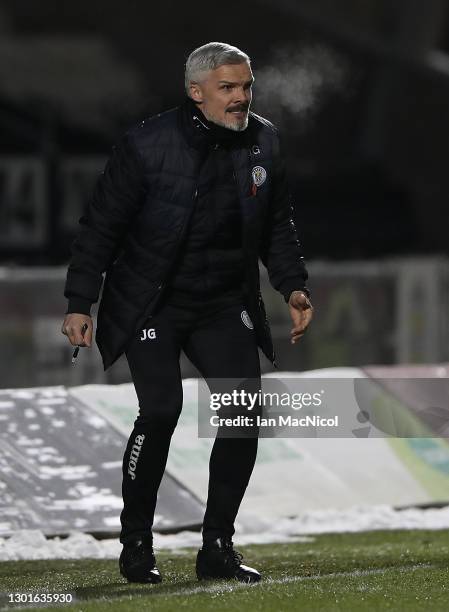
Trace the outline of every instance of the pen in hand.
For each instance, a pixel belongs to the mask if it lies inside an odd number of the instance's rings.
[[[77,359],[80,347],[78,344],[75,349],[72,356],[72,361],[71,359],[72,364],[75,364]],[[81,332],[83,336],[88,327],[88,325],[89,324],[85,323],[82,328]]]

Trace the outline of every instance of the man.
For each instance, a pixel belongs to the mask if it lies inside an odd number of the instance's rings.
[[[306,283],[308,277],[296,232],[276,128],[268,121],[250,111],[253,77],[248,56],[236,47],[214,41],[191,52],[185,68],[186,99],[181,106],[141,122],[126,133],[114,150],[95,188],[87,215],[80,218],[82,228],[73,244],[64,295],[70,300],[62,328],[72,345],[91,346],[93,326],[89,308],[99,297],[104,271],[106,275],[98,316],[96,339],[106,369],[125,352],[139,402],[139,412],[123,458],[123,499],[120,571],[130,582],[157,582],[162,579],[153,554],[152,528],[157,493],[165,468],[170,441],[182,407],[182,385],[179,362],[181,348],[207,381],[238,378],[260,387],[259,347],[275,366],[275,355],[260,289],[258,258],[267,267],[271,284],[286,298],[292,320],[291,343],[298,342],[313,316]],[[247,437],[216,436],[210,459],[207,506],[202,529],[203,544],[196,561],[197,578],[227,577],[253,583],[261,578],[259,571],[242,564],[242,555],[233,549],[234,522],[256,460],[258,433]]]

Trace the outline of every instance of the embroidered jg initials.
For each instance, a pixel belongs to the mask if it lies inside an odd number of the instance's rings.
[[[156,331],[154,328],[150,328],[148,329],[142,329],[142,335],[140,338],[141,342],[142,341],[149,339],[155,339],[156,337]]]

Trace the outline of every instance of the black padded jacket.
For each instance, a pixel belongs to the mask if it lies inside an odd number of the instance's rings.
[[[103,171],[98,179],[86,213],[79,219],[80,229],[71,246],[71,259],[68,267],[64,295],[70,300],[71,312],[89,313],[90,305],[98,301],[102,288],[95,338],[102,357],[104,370],[111,366],[126,349],[133,335],[153,312],[173,271],[173,265],[185,234],[198,192],[198,175],[206,155],[191,126],[202,114],[196,114],[191,100],[187,100],[180,106],[149,118],[128,130],[114,147]],[[288,300],[292,290],[302,290],[309,294],[306,284],[308,276],[293,217],[293,212],[277,130],[271,122],[250,111],[248,126],[233,143],[231,154],[241,213],[242,241],[245,269],[245,305],[254,325],[258,344],[268,359],[276,366],[270,328],[260,290],[259,259],[267,267],[270,283]]]

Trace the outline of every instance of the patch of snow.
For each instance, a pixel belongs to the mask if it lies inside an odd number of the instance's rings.
[[[115,461],[102,462],[100,466],[106,469],[110,469],[121,468],[122,466],[122,460],[119,460]]]
[[[43,414],[49,415],[53,415],[55,412],[55,410],[49,406],[45,405],[46,406],[42,406],[40,410]]]
[[[353,532],[384,529],[449,529],[449,507],[425,509],[413,508],[398,510],[386,505],[377,506],[356,506],[347,510],[308,511],[294,518],[282,518],[276,521],[259,521],[257,531],[253,532],[239,525],[233,538],[236,548],[240,545],[260,543],[293,542],[314,542],[313,534],[340,532]],[[25,559],[114,558],[118,559],[122,547],[117,536],[111,539],[97,540],[91,535],[72,530],[67,538],[46,538],[40,530],[19,530],[9,538],[0,538],[0,561]],[[167,549],[174,551],[187,547],[199,547],[201,543],[201,533],[191,531],[182,531],[176,534],[163,535],[158,533],[154,533],[154,545],[155,551]],[[114,528],[119,526],[119,516],[104,523]]]
[[[85,418],[86,422],[90,425],[95,428],[104,428],[107,424],[105,420],[101,417],[94,414],[89,414],[85,416]]]

